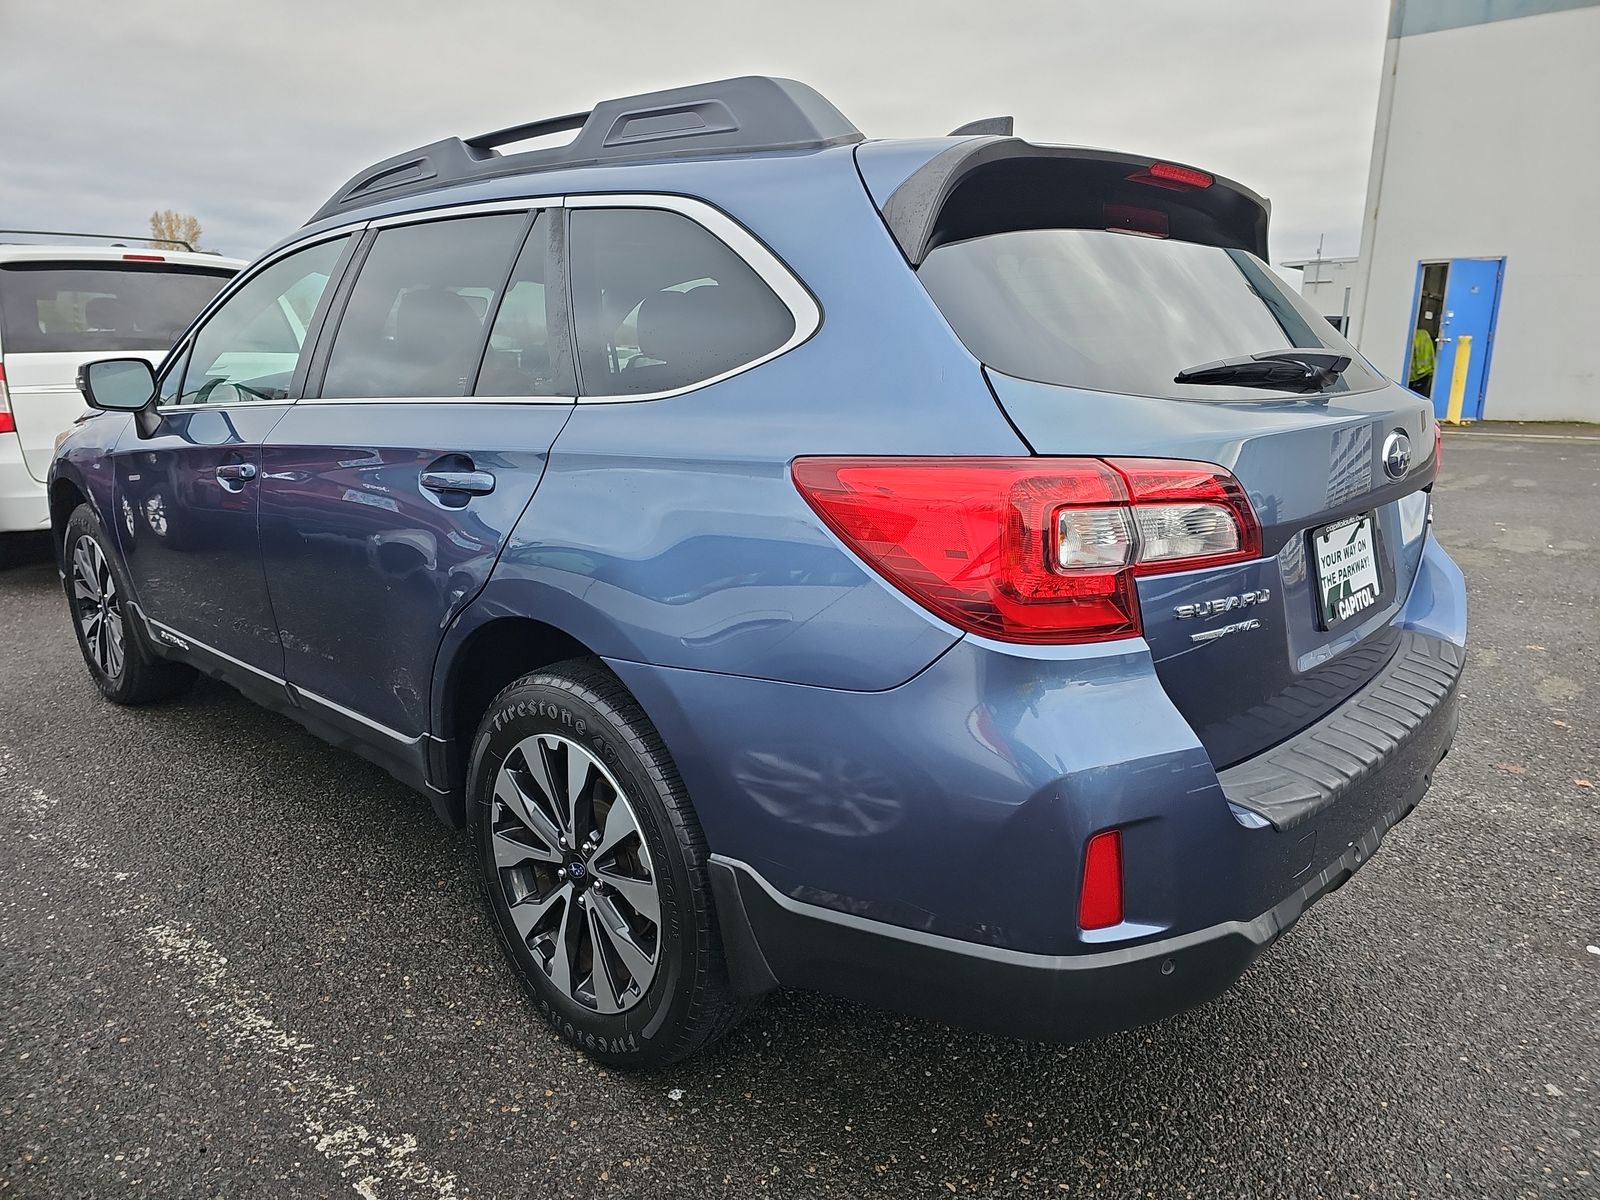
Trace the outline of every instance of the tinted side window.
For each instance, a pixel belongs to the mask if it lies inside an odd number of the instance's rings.
[[[546,286],[546,269],[549,246],[549,216],[541,214],[529,233],[495,317],[474,394],[480,396],[552,396],[560,394],[551,352]]]
[[[259,272],[223,303],[195,336],[177,403],[188,404],[284,399],[288,396],[310,322],[301,312],[314,312],[349,238],[338,238],[286,256]]]
[[[477,371],[487,314],[496,306],[527,222],[526,213],[513,213],[445,220],[383,229],[378,234],[356,280],[333,343],[320,394],[328,398],[457,397],[466,395]]]
[[[591,395],[642,394],[681,388],[721,375],[778,349],[793,335],[794,321],[789,309],[743,259],[699,224],[679,213],[648,209],[577,209],[570,216],[569,237],[575,328],[584,392]]]

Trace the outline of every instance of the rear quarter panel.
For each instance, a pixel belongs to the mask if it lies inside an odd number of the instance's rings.
[[[702,163],[680,179],[670,170],[648,190],[697,194],[746,226],[805,282],[824,311],[820,328],[807,342],[754,369],[684,395],[649,401],[582,402],[556,442],[542,485],[507,545],[490,583],[445,645],[447,654],[480,623],[504,615],[536,615],[608,658],[843,689],[881,690],[905,681],[957,642],[960,633],[929,617],[859,564],[821,525],[788,478],[792,458],[811,454],[1017,454],[1027,452],[990,397],[980,370],[954,339],[886,233],[846,150],[734,163]]]

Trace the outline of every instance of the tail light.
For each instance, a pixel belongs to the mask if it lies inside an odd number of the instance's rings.
[[[893,585],[938,616],[964,630],[1006,641],[1026,643],[1083,643],[1138,636],[1141,629],[1134,579],[1144,575],[1208,567],[1260,557],[1260,529],[1245,493],[1229,472],[1211,464],[1159,459],[1017,458],[800,458],[791,466],[796,487],[829,528]]]
[[[9,397],[5,379],[4,366],[0,363],[0,434],[16,432],[16,426],[14,417],[9,407]]]
[[[1198,169],[1168,162],[1155,162],[1126,176],[1129,181],[1175,190],[1192,190],[1209,188],[1215,183],[1215,177],[1209,173]]]
[[[1122,853],[1120,831],[1113,829],[1099,833],[1090,838],[1086,846],[1079,907],[1079,927],[1085,930],[1108,928],[1122,923],[1124,915]]]

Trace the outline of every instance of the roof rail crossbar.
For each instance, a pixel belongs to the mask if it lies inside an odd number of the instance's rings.
[[[148,235],[117,235],[94,233],[16,229],[0,229],[0,237],[12,235],[21,235],[35,237],[64,237],[103,240],[111,241],[118,244],[131,242],[148,243],[156,243],[180,248],[185,251],[193,252],[193,247],[189,242],[179,239],[153,237]]]
[[[592,114],[585,112],[534,121],[464,139],[465,144],[470,148],[481,151],[487,151],[518,142],[562,132],[580,130]]]
[[[764,76],[747,76],[601,102],[591,112],[544,118],[468,138],[448,138],[377,163],[352,178],[315,212],[308,224],[372,203],[488,178],[633,160],[812,149],[862,142],[862,133],[818,92],[796,81]],[[576,136],[565,145],[502,154],[499,148],[551,134],[576,130]]]

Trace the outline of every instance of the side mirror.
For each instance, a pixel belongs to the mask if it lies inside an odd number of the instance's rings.
[[[139,358],[114,358],[88,362],[80,367],[77,376],[77,387],[91,407],[104,411],[135,412],[146,408],[156,396],[156,385],[154,373],[147,360]]]

